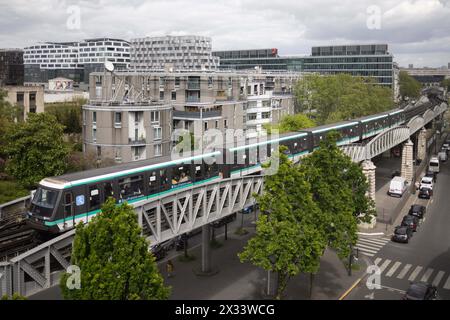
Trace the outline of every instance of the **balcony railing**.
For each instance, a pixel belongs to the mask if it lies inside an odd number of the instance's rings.
[[[186,102],[192,103],[196,103],[200,102],[200,97],[196,96],[189,96],[186,98]]]
[[[200,90],[200,82],[188,82],[187,86],[188,90]]]
[[[221,117],[221,111],[202,111],[204,112],[196,111],[191,112],[187,111],[173,111],[173,117],[176,118],[182,118],[205,119],[212,118]]]
[[[129,144],[134,145],[145,145],[146,143],[146,139],[144,138],[134,139],[136,138],[129,138],[128,141]]]

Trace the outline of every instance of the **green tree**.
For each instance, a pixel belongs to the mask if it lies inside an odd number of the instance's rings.
[[[15,120],[20,119],[20,108],[11,104],[6,100],[7,92],[0,88],[0,157],[3,158],[6,156],[2,153],[2,146],[6,143],[5,135],[9,128],[13,125]]]
[[[307,115],[299,113],[300,114],[288,115],[281,119],[280,123],[274,125],[270,124],[263,125],[269,134],[274,130],[278,130],[280,134],[281,133],[292,132],[301,130],[306,128],[310,128],[315,126],[315,122],[308,117]]]
[[[421,86],[420,82],[419,82],[411,76],[405,71],[401,71],[399,75],[400,94],[402,98],[417,98],[420,96],[421,90]]]
[[[326,235],[328,245],[335,250],[340,258],[349,256],[351,248],[357,242],[357,226],[359,222],[370,222],[375,213],[373,201],[366,196],[368,188],[368,182],[359,165],[352,162],[350,158],[342,152],[336,143],[339,137],[336,131],[330,133],[320,144],[320,148],[302,160],[300,169],[305,175],[310,183],[314,201],[316,202],[321,211],[318,220],[322,234]]]
[[[82,131],[82,107],[87,101],[83,99],[79,99],[72,102],[53,103],[45,105],[45,109],[46,113],[52,114],[56,117],[57,121],[65,127],[64,133],[69,134],[80,134]]]
[[[450,91],[450,78],[446,78],[448,79],[444,79],[441,83],[441,86],[447,90],[448,91]]]
[[[110,198],[103,206],[101,212],[88,225],[78,224],[72,252],[71,264],[79,267],[81,272],[81,288],[70,290],[66,285],[69,275],[65,273],[61,280],[60,285],[65,299],[86,300],[155,300],[168,299],[171,288],[164,286],[163,278],[159,272],[154,256],[149,252],[148,244],[140,234],[141,230],[138,225],[134,208],[125,203],[120,206],[116,206],[114,199]]]
[[[241,262],[248,261],[268,271],[276,272],[278,277],[277,299],[281,299],[283,294],[290,279],[302,272],[313,273],[317,272],[320,264],[320,259],[326,247],[325,236],[321,234],[321,230],[315,227],[315,222],[320,211],[313,201],[310,191],[310,186],[303,174],[299,171],[283,152],[283,147],[275,156],[279,158],[279,168],[276,174],[265,177],[264,194],[256,197],[262,213],[257,222],[256,235],[249,240],[243,251],[239,256]]]
[[[19,123],[13,126],[9,127],[4,136],[4,144],[2,148],[2,152],[7,155],[6,172],[14,177],[26,188],[32,188],[42,179],[49,176],[53,176],[63,174],[66,168],[66,163],[68,151],[63,142],[63,126],[57,123],[56,119],[52,115],[41,113],[39,114],[29,114],[28,122]]]
[[[313,75],[306,75],[296,83],[295,94],[300,111],[315,119],[318,125],[352,119],[392,109],[394,103],[391,89],[380,86],[371,78],[358,77],[347,74],[325,75],[311,74]]]

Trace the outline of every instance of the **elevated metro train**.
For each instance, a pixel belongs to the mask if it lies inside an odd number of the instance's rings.
[[[64,232],[72,228],[80,221],[87,222],[100,211],[101,206],[107,198],[112,197],[119,203],[126,201],[130,204],[164,194],[185,189],[195,185],[203,184],[216,180],[256,173],[261,170],[261,163],[264,163],[273,151],[272,145],[285,145],[290,158],[296,158],[312,152],[318,147],[321,140],[333,129],[341,134],[340,146],[369,138],[388,128],[407,123],[412,118],[444,101],[435,93],[429,95],[429,101],[413,108],[397,109],[353,120],[308,129],[293,133],[284,134],[272,139],[268,137],[267,141],[235,147],[223,148],[206,154],[174,160],[169,157],[165,157],[122,164],[111,167],[68,174],[57,177],[43,179],[36,190],[29,209],[27,222],[35,229],[56,233]]]

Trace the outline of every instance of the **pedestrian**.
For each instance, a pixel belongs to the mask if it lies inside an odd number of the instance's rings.
[[[168,275],[168,278],[171,278],[173,276],[174,266],[171,260],[170,259],[167,263],[166,267]]]

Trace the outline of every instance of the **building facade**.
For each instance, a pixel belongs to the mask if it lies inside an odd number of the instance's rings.
[[[20,49],[0,49],[0,86],[5,85],[23,85],[24,79],[24,74],[23,51]]]
[[[404,71],[421,83],[422,85],[427,86],[439,86],[442,81],[446,79],[450,78],[450,69],[446,68],[414,68],[401,68],[401,71]]]
[[[393,55],[389,53],[387,44],[370,44],[368,45],[355,45],[333,46],[313,47],[311,56],[304,58],[304,65],[303,70],[306,72],[316,72],[322,74],[333,74],[346,73],[355,76],[361,76],[374,78],[378,84],[393,87],[394,83],[394,68]]]
[[[89,83],[89,73],[103,70],[103,65],[106,60],[113,62],[118,69],[128,67],[130,51],[128,42],[120,39],[100,38],[102,39],[90,39],[80,42],[44,43],[24,48],[25,83],[30,84],[47,84],[50,79],[61,77],[70,79],[77,83]]]
[[[165,36],[163,37],[150,37],[134,39],[131,40],[131,60],[130,67],[135,70],[165,70],[169,68],[173,68],[173,70],[215,70],[219,64],[219,58],[212,55],[211,38],[199,36]]]
[[[6,101],[21,108],[22,110],[22,116],[25,121],[28,117],[28,113],[39,113],[44,112],[44,90],[42,86],[6,86],[2,88],[7,91]]]
[[[170,155],[175,137],[171,136],[175,129],[182,129],[191,132],[196,140],[202,138],[209,129],[216,129],[223,132],[227,129],[239,129],[257,135],[261,132],[265,123],[277,123],[283,116],[294,113],[293,87],[301,74],[295,73],[232,72],[131,72],[99,73],[91,73],[90,96],[90,103],[83,107],[84,120],[83,133],[85,151],[95,151],[99,157],[107,156],[118,161],[130,161]]]
[[[212,53],[220,58],[220,69],[229,70],[234,70],[253,69],[256,67],[260,67],[264,70],[294,71],[312,73],[327,74],[347,73],[356,76],[373,77],[379,84],[394,87],[395,81],[393,56],[389,53],[387,44],[370,44],[367,45],[329,46],[317,47],[313,47],[310,56],[279,56],[276,48],[269,49],[249,50],[217,51]]]

